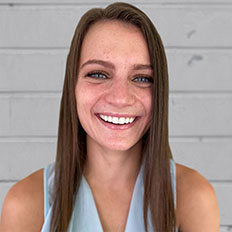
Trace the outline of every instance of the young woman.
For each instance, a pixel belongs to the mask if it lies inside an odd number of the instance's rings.
[[[219,232],[219,214],[215,193],[211,185],[198,172],[173,162],[168,140],[168,74],[165,54],[162,42],[153,24],[145,14],[135,7],[125,3],[114,3],[103,9],[93,9],[87,12],[81,19],[75,31],[67,61],[66,72],[61,104],[56,162],[34,173],[11,188],[4,202],[0,229],[5,232],[12,231],[42,231],[121,232],[141,232],[145,231],[168,232],[180,231],[185,232]]]

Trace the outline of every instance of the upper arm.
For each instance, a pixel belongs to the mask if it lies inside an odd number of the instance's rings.
[[[219,232],[219,212],[216,194],[211,184],[201,175],[197,171],[183,167],[184,170],[179,177],[179,183],[177,183],[177,211],[179,224],[181,231],[186,232],[196,232],[194,231],[203,232]]]
[[[40,231],[43,221],[43,170],[39,170],[28,177],[17,183],[10,189],[5,198],[2,208],[1,218],[0,225],[0,231],[8,232],[13,231]]]

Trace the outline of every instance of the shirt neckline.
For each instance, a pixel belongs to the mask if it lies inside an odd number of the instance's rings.
[[[103,228],[101,222],[93,195],[92,191],[85,177],[83,175],[82,178],[79,190],[75,204],[74,208],[75,207],[73,216],[69,231],[84,231],[89,232],[94,231],[103,232]],[[143,197],[144,193],[143,182],[143,175],[142,177],[143,169],[143,164],[142,164],[139,171],[134,187],[130,204],[125,228],[125,232],[134,231],[143,231],[144,226],[143,219]],[[135,228],[135,223],[137,225]]]

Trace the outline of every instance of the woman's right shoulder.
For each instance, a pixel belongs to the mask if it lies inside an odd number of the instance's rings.
[[[44,218],[44,208],[43,177],[44,169],[40,169],[27,177],[23,179],[11,187],[6,196],[2,207],[2,211],[0,225],[0,231],[6,232],[11,231],[40,231],[42,227]]]

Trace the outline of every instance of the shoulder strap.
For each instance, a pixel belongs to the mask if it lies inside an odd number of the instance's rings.
[[[54,163],[52,163],[48,165],[44,168],[44,217],[45,219],[47,215],[50,207],[51,205],[51,187],[53,183],[54,175]]]
[[[175,209],[176,207],[176,165],[174,160],[172,158],[170,161],[171,171],[172,185],[174,197]]]

